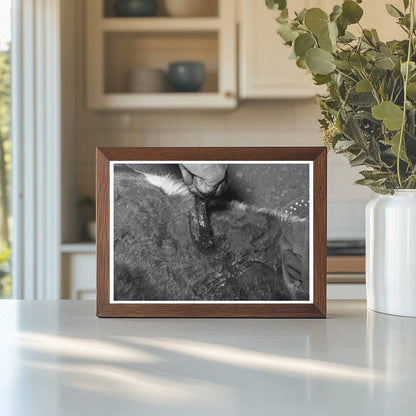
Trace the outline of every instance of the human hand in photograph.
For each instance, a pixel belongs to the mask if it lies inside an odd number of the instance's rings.
[[[207,198],[216,197],[220,196],[224,190],[226,185],[227,168],[227,164],[180,164],[179,166],[184,180],[193,194]]]

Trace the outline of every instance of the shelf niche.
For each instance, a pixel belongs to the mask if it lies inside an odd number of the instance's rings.
[[[129,93],[127,85],[129,73],[133,70],[141,68],[163,69],[168,76],[169,63],[177,61],[194,61],[201,62],[205,65],[206,77],[200,92],[194,94],[218,92],[218,37],[216,32],[203,32],[181,33],[175,32],[153,33],[131,32],[106,32],[104,40],[104,51],[105,61],[104,65],[105,79],[105,94],[124,93]],[[168,86],[166,93],[174,92],[172,88]]]

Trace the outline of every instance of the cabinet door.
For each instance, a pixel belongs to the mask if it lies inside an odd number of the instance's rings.
[[[96,257],[95,253],[64,253],[62,256],[62,299],[82,300],[95,299],[96,283]]]
[[[295,60],[289,59],[290,49],[283,42],[276,32],[277,26],[275,18],[278,13],[267,9],[263,0],[239,0],[240,21],[239,30],[240,34],[239,57],[239,86],[241,98],[304,98],[316,95],[319,90],[314,84],[310,75],[296,66]],[[289,2],[291,12],[301,10],[306,7],[318,6],[317,1],[313,2],[306,0],[293,0]]]
[[[239,56],[239,86],[241,98],[300,98],[311,97],[325,90],[315,86],[309,74],[297,67],[294,60],[289,58],[290,50],[276,33],[277,25],[275,19],[278,13],[267,9],[264,0],[239,0],[240,35]],[[403,33],[395,22],[393,18],[387,13],[383,2],[370,0],[361,4],[364,10],[364,15],[361,23],[365,28],[377,28],[380,38],[384,41],[403,38]],[[288,2],[290,12],[299,11],[304,8],[319,7],[327,12],[331,11],[334,4],[341,4],[340,0],[292,0]],[[402,0],[393,0],[388,2],[394,4],[401,9],[403,8]],[[357,34],[361,31],[358,25],[353,25],[348,29]]]

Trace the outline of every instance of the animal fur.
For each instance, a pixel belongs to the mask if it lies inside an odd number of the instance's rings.
[[[309,288],[305,272],[296,282],[289,278],[284,266],[285,250],[294,246],[289,240],[300,230],[306,230],[303,224],[298,230],[288,219],[277,212],[255,209],[239,202],[210,206],[210,222],[215,236],[224,236],[224,243],[220,252],[209,255],[201,253],[192,240],[188,218],[193,211],[193,197],[184,183],[167,176],[163,177],[135,171],[123,165],[115,166],[114,186],[114,300],[276,300],[307,299]]]

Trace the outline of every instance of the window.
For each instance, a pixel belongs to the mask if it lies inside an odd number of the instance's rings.
[[[10,61],[11,25],[11,0],[0,0],[0,298],[6,298],[11,297],[12,291],[10,256],[11,252],[10,229],[11,224],[10,211],[10,177],[11,161],[10,114]]]

